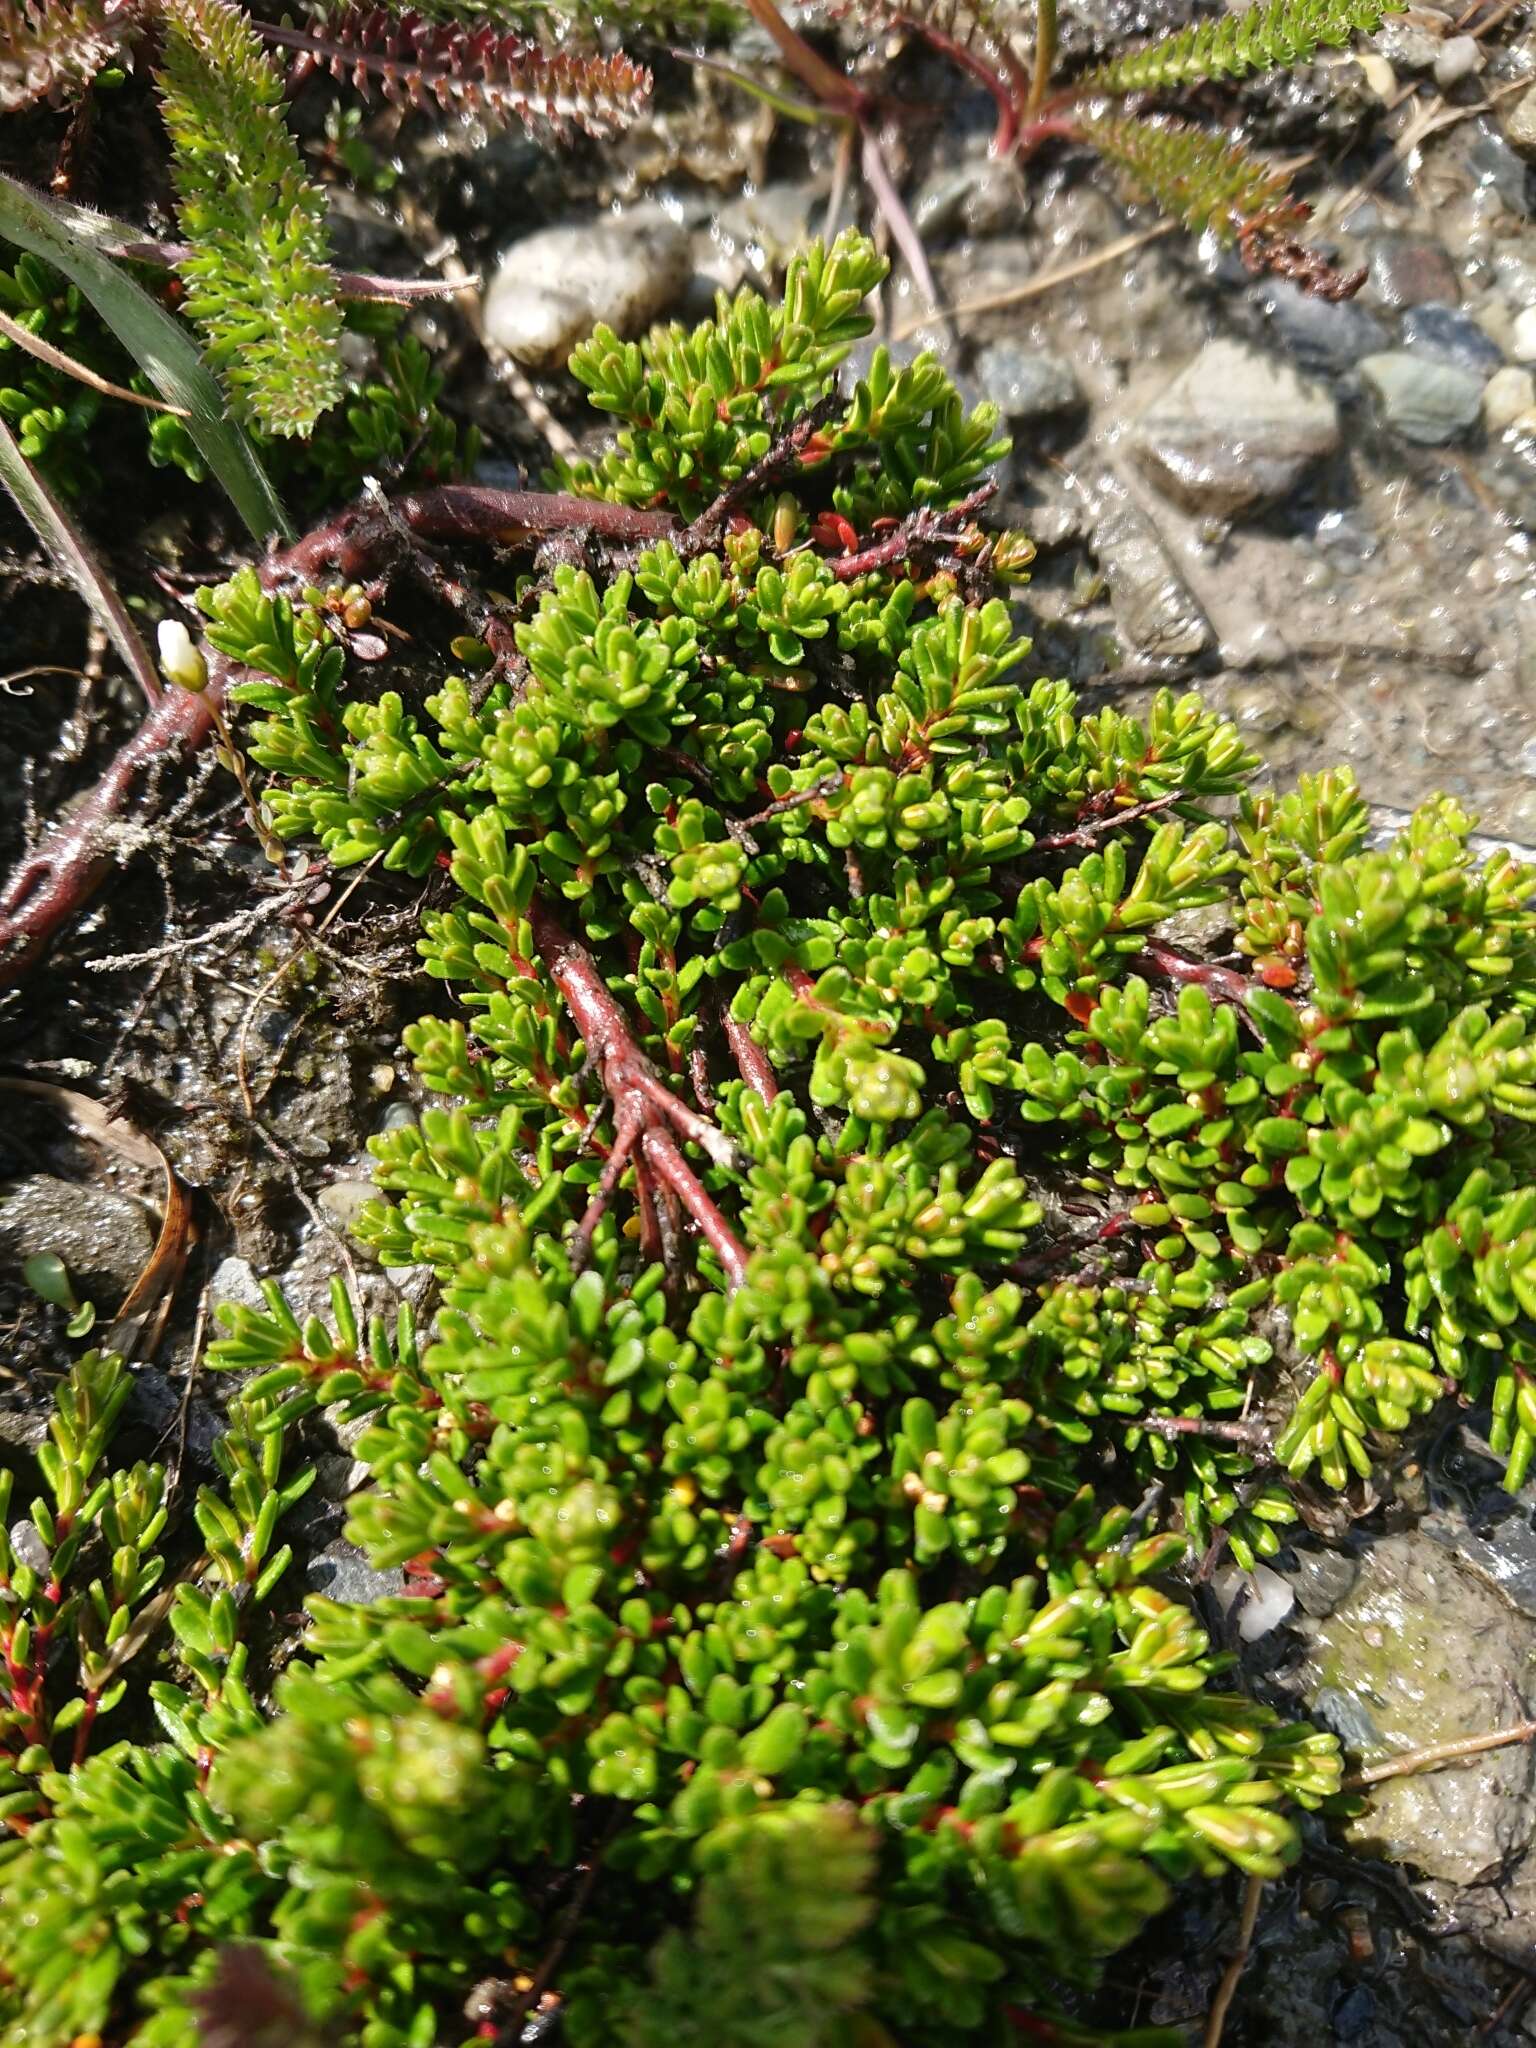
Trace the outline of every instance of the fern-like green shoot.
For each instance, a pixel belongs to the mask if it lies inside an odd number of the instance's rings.
[[[295,143],[284,122],[282,79],[245,14],[228,0],[167,0],[165,52],[160,80],[165,120],[173,143],[181,228],[191,250],[179,267],[188,288],[188,310],[206,339],[209,355],[242,410],[275,435],[301,435],[342,395],[341,316],[329,270],[324,195],[305,178]]]

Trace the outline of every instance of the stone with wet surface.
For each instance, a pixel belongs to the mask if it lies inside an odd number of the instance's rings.
[[[1340,434],[1338,409],[1329,392],[1278,357],[1236,341],[1213,340],[1142,414],[1132,430],[1131,443],[1140,466],[1162,493],[1188,512],[1216,518],[1232,518],[1274,502],[1292,491],[1309,467],[1338,449]]]

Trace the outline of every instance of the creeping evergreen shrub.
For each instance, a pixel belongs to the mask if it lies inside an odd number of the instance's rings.
[[[1335,1744],[1237,1692],[1178,1581],[1189,1548],[1273,1555],[1304,1481],[1345,1486],[1447,1392],[1488,1399],[1517,1486],[1536,1442],[1536,1198],[1526,1126],[1536,1113],[1536,871],[1471,858],[1468,817],[1441,800],[1382,846],[1347,772],[1258,796],[1242,739],[1192,696],[1083,715],[1066,684],[1038,679],[999,579],[1028,549],[977,524],[998,434],[929,358],[837,385],[881,263],[852,235],[796,259],[779,306],[743,294],[697,330],[585,344],[572,368],[619,430],[609,455],[560,478],[594,503],[593,533],[497,600],[516,654],[471,640],[425,702],[363,692],[346,667],[361,591],[266,594],[251,573],[203,595],[211,646],[240,663],[274,831],[435,882],[420,949],[450,999],[405,1034],[435,1108],[373,1142],[381,1191],[360,1232],[385,1267],[430,1266],[439,1292],[430,1330],[299,1319],[274,1286],[264,1310],[230,1309],[212,1362],[245,1378],[171,1598],[156,1583],[167,1509],[162,1474],[104,1463],[123,1372],[91,1357],[66,1388],[29,1529],[3,1559],[5,1817],[0,1993],[4,2048],[52,2048],[79,2036],[179,2045],[197,2013],[270,2009],[291,2038],[391,2048],[518,2038],[534,2019],[583,2044],[1083,2042],[1072,1995],[1189,1877],[1278,1873],[1340,1778]],[[269,1690],[252,1668],[315,1413],[360,1426],[350,1535],[404,1590],[369,1604],[311,1599],[305,1643]],[[675,512],[642,547],[602,538],[604,505]]]

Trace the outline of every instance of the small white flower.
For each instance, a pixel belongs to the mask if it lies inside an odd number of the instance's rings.
[[[193,640],[185,624],[174,618],[166,618],[158,624],[158,647],[160,668],[166,679],[173,684],[195,693],[203,690],[208,680],[207,663],[199,647]]]

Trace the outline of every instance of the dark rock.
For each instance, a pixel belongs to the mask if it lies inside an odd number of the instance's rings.
[[[1321,299],[1284,280],[1269,280],[1253,293],[1272,324],[1272,330],[1304,367],[1336,371],[1352,369],[1362,357],[1385,349],[1391,340],[1386,327],[1355,299],[1332,301]]]
[[[1275,356],[1233,340],[1211,342],[1136,422],[1130,439],[1139,463],[1162,493],[1186,510],[1216,518],[1229,518],[1288,495],[1311,464],[1334,451],[1339,443],[1339,414],[1330,394]]]
[[[1378,239],[1370,258],[1370,285],[1381,304],[1394,309],[1429,303],[1456,304],[1461,297],[1459,281],[1451,258],[1439,242],[1421,237],[1390,235]]]
[[[1348,1594],[1354,1582],[1357,1570],[1356,1560],[1349,1553],[1330,1549],[1310,1549],[1297,1551],[1295,1565],[1290,1575],[1298,1605],[1304,1613],[1314,1618],[1321,1618],[1331,1613]]]
[[[1376,2012],[1376,2001],[1370,1989],[1362,1984],[1357,1984],[1345,1991],[1334,2006],[1331,2016],[1335,2038],[1342,2043],[1359,2040],[1374,2023]]]
[[[155,1237],[148,1215],[138,1203],[112,1192],[39,1174],[21,1181],[0,1205],[0,1256],[17,1265],[37,1254],[52,1253],[64,1263],[79,1298],[93,1300],[106,1315],[116,1311],[152,1254]]]
[[[1424,305],[1407,309],[1402,320],[1402,341],[1413,353],[1452,364],[1487,379],[1503,363],[1503,351],[1471,317],[1455,307]]]

